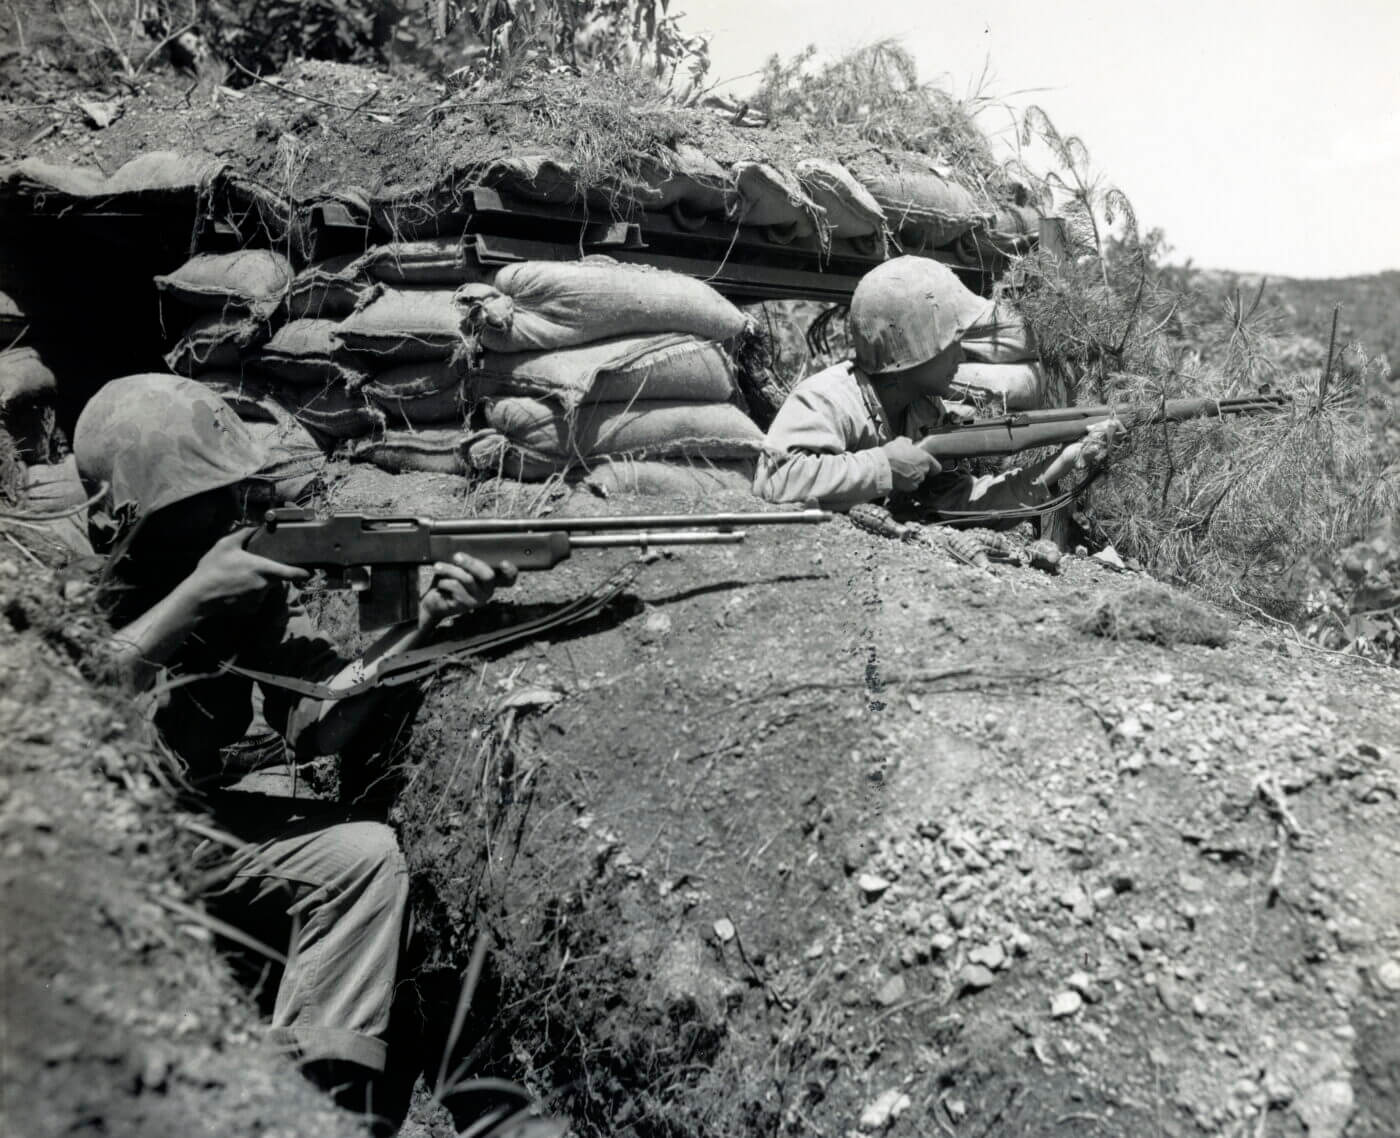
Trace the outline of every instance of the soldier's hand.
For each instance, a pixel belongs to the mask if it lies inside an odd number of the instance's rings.
[[[503,562],[495,568],[479,559],[460,553],[455,555],[452,562],[435,563],[433,580],[420,601],[419,628],[431,628],[444,619],[481,608],[488,603],[496,588],[513,586],[519,572],[511,562]]]
[[[260,593],[278,582],[298,582],[310,577],[309,571],[262,557],[247,551],[244,546],[253,529],[245,528],[220,539],[199,561],[192,572],[179,587],[195,606],[201,609],[237,601]]]
[[[900,437],[882,446],[889,462],[894,490],[907,492],[918,489],[926,477],[941,470],[940,464],[929,454],[910,440]]]
[[[1114,419],[1108,419],[1096,423],[1088,429],[1082,440],[1065,446],[1041,477],[1048,484],[1067,476],[1073,471],[1087,472],[1102,463],[1123,432],[1120,423]]]

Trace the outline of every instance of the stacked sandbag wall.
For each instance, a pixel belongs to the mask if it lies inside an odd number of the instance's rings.
[[[333,258],[295,270],[284,255],[268,248],[198,256],[156,280],[172,341],[166,360],[172,370],[204,382],[226,399],[267,445],[278,468],[268,472],[289,495],[315,455],[333,453],[386,468],[536,480],[554,476],[589,477],[607,488],[637,491],[748,486],[763,434],[744,411],[726,343],[747,332],[746,316],[707,285],[683,275],[591,257],[578,262],[523,262],[495,271],[477,265],[470,245],[455,237],[378,245],[362,255]]]

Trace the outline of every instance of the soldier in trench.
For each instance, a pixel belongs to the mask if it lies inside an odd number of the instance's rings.
[[[962,468],[945,469],[917,443],[929,429],[949,422],[953,414],[945,405],[962,355],[960,337],[987,304],[964,286],[947,266],[925,257],[903,256],[878,265],[862,278],[851,297],[849,323],[855,360],[837,364],[797,383],[769,427],[753,488],[755,494],[771,502],[813,501],[835,510],[918,490],[926,510],[992,514],[1033,509],[1051,501],[1057,480],[1100,461],[1113,441],[1117,425],[1104,422],[1054,457],[991,475],[975,476]]]
[[[254,716],[254,680],[222,669],[227,664],[342,688],[368,678],[390,657],[423,643],[442,620],[486,606],[496,588],[513,585],[516,570],[507,564],[495,569],[467,555],[436,566],[413,627],[394,628],[359,659],[346,660],[312,624],[294,588],[308,573],[247,552],[237,489],[264,463],[260,448],[226,403],[196,382],[167,375],[141,375],[109,382],[84,408],[73,437],[78,466],[89,492],[108,487],[88,519],[96,547],[108,552],[103,593],[110,601],[113,657],[123,678],[147,700],[155,725],[222,826],[243,843],[222,868],[219,911],[259,929],[281,925],[288,961],[276,991],[270,1035],[343,1105],[375,1117],[382,1108],[390,1010],[399,967],[408,898],[407,865],[393,830],[354,805],[312,802],[299,795],[290,772],[258,772],[258,792],[224,766],[225,748],[243,738]],[[402,723],[382,688],[342,700],[322,700],[262,682],[262,716],[284,740],[291,761],[336,753],[343,762],[370,762],[385,731]],[[380,1119],[379,1132],[393,1131],[395,1120]]]

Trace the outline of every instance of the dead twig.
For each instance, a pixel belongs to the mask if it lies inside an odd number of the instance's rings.
[[[230,60],[236,69],[254,80],[286,96],[296,99],[304,99],[334,109],[344,111],[349,114],[362,113],[369,115],[377,113],[361,109],[371,100],[366,98],[361,104],[353,106],[328,100],[302,91],[294,91],[256,73],[235,60]]]

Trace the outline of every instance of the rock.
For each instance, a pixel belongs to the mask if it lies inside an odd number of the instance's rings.
[[[1082,886],[1076,883],[1060,895],[1058,899],[1060,904],[1071,910],[1076,919],[1086,923],[1092,920],[1094,912],[1093,902]]]
[[[1174,980],[1167,976],[1162,976],[1156,982],[1156,992],[1161,1002],[1166,1009],[1174,1014],[1179,1014],[1185,1006],[1185,998],[1180,988]]]
[[[947,919],[953,928],[961,930],[967,926],[973,907],[971,903],[966,901],[958,901],[946,906]]]
[[[1182,889],[1189,893],[1199,893],[1204,891],[1205,887],[1205,882],[1199,877],[1185,872],[1179,873],[1179,883]]]
[[[993,941],[986,945],[975,948],[968,953],[968,958],[971,963],[982,966],[993,971],[1000,969],[1006,964],[1006,953],[1000,943]]]
[[[1308,1128],[1309,1138],[1340,1138],[1354,1109],[1354,1095],[1351,1083],[1343,1079],[1329,1079],[1312,1085],[1302,1092],[1293,1102],[1293,1109]]]
[[[907,985],[903,977],[898,974],[886,980],[877,991],[874,998],[877,1005],[886,1008],[891,1007],[900,1002],[907,996]]]
[[[720,918],[714,922],[713,929],[716,936],[721,943],[727,943],[733,940],[736,934],[735,928],[732,922],[726,918]]]
[[[672,626],[671,617],[667,613],[659,611],[652,611],[646,618],[640,631],[639,638],[643,644],[655,643],[664,639],[669,635]]]
[[[859,1122],[860,1131],[866,1133],[882,1131],[910,1107],[911,1101],[909,1096],[895,1087],[884,1092],[863,1109]]]
[[[85,100],[79,99],[77,105],[92,128],[99,130],[104,129],[121,116],[123,108],[121,103],[117,100],[105,101]]]
[[[1117,723],[1109,733],[1109,739],[1111,744],[1133,745],[1142,739],[1146,733],[1146,729],[1142,722],[1136,717],[1128,716]]]
[[[1070,976],[1066,982],[1068,988],[1082,997],[1084,1001],[1093,1004],[1101,1002],[1103,998],[1103,992],[1086,972],[1078,971]]]
[[[1400,961],[1392,959],[1381,964],[1375,971],[1375,978],[1382,987],[1391,992],[1400,992]]]
[[[945,932],[934,935],[931,940],[930,945],[933,952],[940,954],[944,954],[951,950],[957,943],[957,938],[950,933]]]
[[[960,994],[972,991],[978,991],[990,987],[995,981],[995,976],[990,969],[980,964],[970,963],[959,972],[957,980],[957,987]]]
[[[1081,995],[1074,991],[1064,991],[1053,996],[1051,1002],[1051,1016],[1057,1018],[1065,1018],[1076,1014],[1082,1009],[1084,1000]]]
[[[872,873],[862,873],[857,878],[857,885],[866,900],[871,901],[878,900],[891,887],[892,883],[884,878]]]
[[[1034,945],[1033,939],[1020,928],[1013,930],[1009,937],[1014,955],[1023,957],[1029,955]]]

